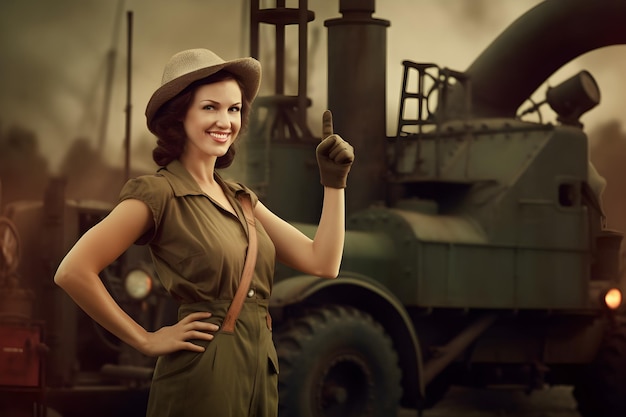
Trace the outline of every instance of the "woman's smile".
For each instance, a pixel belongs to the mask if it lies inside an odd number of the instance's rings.
[[[208,131],[207,133],[217,142],[221,143],[225,143],[229,140],[230,136],[230,132],[222,132]]]

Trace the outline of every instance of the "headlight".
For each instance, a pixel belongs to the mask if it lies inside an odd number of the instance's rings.
[[[603,300],[605,305],[611,310],[615,310],[619,308],[622,302],[622,294],[620,290],[615,288],[610,288],[612,289],[607,290],[604,294]]]
[[[153,282],[151,276],[145,271],[141,269],[133,269],[126,275],[124,284],[127,294],[132,298],[136,300],[143,300],[151,293]]]
[[[616,288],[610,288],[604,295],[604,304],[612,310],[617,310],[622,303],[622,292]]]

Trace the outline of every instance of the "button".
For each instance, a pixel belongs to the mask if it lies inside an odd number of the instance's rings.
[[[248,299],[249,298],[251,298],[255,295],[255,291],[254,289],[250,289],[247,294]]]

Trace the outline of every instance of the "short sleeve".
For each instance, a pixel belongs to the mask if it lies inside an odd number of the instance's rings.
[[[166,204],[173,197],[173,192],[166,178],[158,174],[156,175],[146,175],[131,179],[126,182],[121,191],[119,197],[119,202],[129,199],[136,199],[145,203],[151,211],[154,224],[154,227],[141,236],[135,243],[140,245],[144,245],[151,242],[159,229],[165,208]]]

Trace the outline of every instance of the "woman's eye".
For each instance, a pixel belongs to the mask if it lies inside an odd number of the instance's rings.
[[[241,110],[242,109],[238,106],[234,106],[230,108],[230,111],[233,112],[240,112]]]
[[[206,105],[202,107],[204,108],[202,109],[207,110],[212,110],[215,108],[211,105]]]

